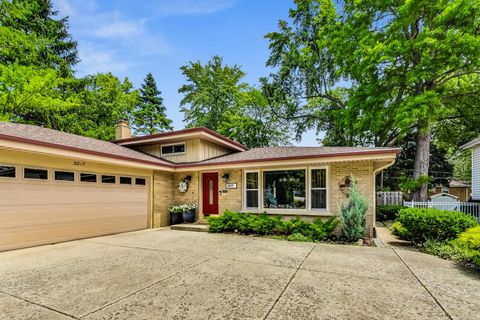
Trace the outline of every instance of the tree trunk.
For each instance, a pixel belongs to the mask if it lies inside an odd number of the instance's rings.
[[[429,170],[430,154],[430,150],[431,132],[428,124],[423,126],[419,124],[418,129],[416,141],[416,152],[414,166],[413,178],[417,180],[421,175],[428,176]],[[413,201],[427,201],[428,193],[428,183],[424,183],[420,189],[413,191],[411,197]]]

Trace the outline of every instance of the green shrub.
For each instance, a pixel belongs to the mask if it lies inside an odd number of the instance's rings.
[[[287,236],[286,239],[286,240],[291,241],[304,242],[308,242],[312,241],[311,239],[300,233],[294,233],[292,234]]]
[[[316,218],[312,222],[308,222],[298,217],[290,220],[282,220],[282,216],[270,216],[266,214],[259,214],[232,212],[227,210],[224,214],[219,217],[208,217],[209,231],[218,233],[223,232],[233,232],[237,231],[246,234],[251,234],[286,237],[287,240],[292,239],[298,239],[294,241],[300,241],[300,235],[309,241],[318,241],[323,240],[332,234],[339,222],[334,216],[324,221],[320,218]]]
[[[406,208],[405,206],[401,205],[384,205],[382,206],[377,206],[376,209],[376,220],[378,221],[382,221],[395,220],[400,210]]]
[[[348,202],[345,204],[340,206],[341,217],[342,227],[342,233],[347,241],[354,242],[360,239],[364,238],[365,232],[366,217],[366,213],[368,208],[368,199],[362,195],[358,189],[357,183],[352,179],[352,188],[351,186]]]
[[[461,212],[456,212],[446,211],[430,208],[431,209],[410,208],[402,209],[399,213],[397,219],[406,230],[401,237],[418,243],[422,243],[429,239],[443,241],[454,239],[457,235],[469,228],[475,226],[477,224],[474,218]]]
[[[480,226],[476,226],[478,227],[471,228],[460,234],[457,239],[451,241],[452,246],[459,252],[462,254],[456,259],[462,262],[471,264],[480,269]]]
[[[403,226],[399,221],[395,221],[391,226],[391,229],[392,233],[398,236],[403,239],[407,239],[411,237],[410,236],[407,229],[403,227]]]

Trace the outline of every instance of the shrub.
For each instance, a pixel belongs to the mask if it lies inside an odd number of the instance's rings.
[[[378,221],[382,221],[395,220],[400,210],[406,208],[405,206],[401,205],[384,205],[382,206],[377,206],[376,209],[376,220]]]
[[[407,208],[400,211],[397,219],[406,230],[401,237],[405,239],[420,243],[422,243],[429,239],[443,241],[454,239],[458,234],[477,224],[474,218],[461,212],[456,212],[446,211],[430,208],[431,209]]]
[[[334,216],[324,221],[320,218],[315,219],[310,223],[298,217],[290,220],[282,220],[282,216],[277,216],[273,217],[266,214],[259,214],[232,212],[227,210],[221,217],[208,217],[209,232],[233,232],[237,231],[246,234],[269,235],[278,235],[284,237],[288,240],[293,239],[297,239],[294,241],[299,241],[301,234],[303,241],[308,238],[308,241],[318,241],[323,240],[332,234],[339,222]]]
[[[368,207],[368,199],[361,194],[358,189],[357,183],[353,179],[347,204],[340,206],[342,226],[342,233],[346,240],[353,242],[363,238],[365,234],[365,218]]]
[[[311,239],[307,237],[300,233],[294,233],[292,234],[287,236],[286,239],[289,241],[306,242],[312,241]]]
[[[410,238],[410,234],[409,236],[408,231],[405,227],[404,229],[403,225],[398,221],[396,221],[392,224],[391,229],[392,233],[400,237],[401,238],[406,239]]]
[[[480,226],[476,226],[478,227],[471,228],[460,234],[457,239],[451,241],[452,246],[461,254],[456,259],[462,262],[471,264],[480,269]]]

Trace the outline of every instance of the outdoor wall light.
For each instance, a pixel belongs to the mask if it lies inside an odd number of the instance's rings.
[[[184,180],[184,181],[188,183],[191,182],[192,178],[192,177],[193,176],[189,175],[185,177]]]
[[[229,175],[230,174],[227,173],[223,174],[222,179],[222,180],[225,184],[229,179]]]

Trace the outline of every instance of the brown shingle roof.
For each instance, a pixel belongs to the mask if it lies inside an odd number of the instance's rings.
[[[322,158],[322,157],[358,155],[365,154],[370,154],[399,153],[401,149],[395,148],[361,147],[268,147],[266,148],[253,148],[243,152],[230,154],[198,162],[193,165],[207,165],[264,161],[288,160],[293,159]],[[188,166],[193,164],[184,163],[180,166]]]
[[[12,123],[0,122],[0,138],[35,144],[81,152],[133,161],[147,163],[155,165],[163,165],[173,167],[171,163],[156,158],[128,148],[120,146],[114,143],[81,136],[31,125]]]

